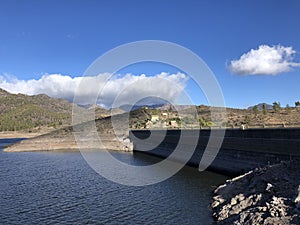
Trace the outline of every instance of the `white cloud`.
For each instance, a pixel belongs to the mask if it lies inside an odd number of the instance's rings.
[[[97,95],[98,97],[97,103],[110,108],[117,97],[118,100],[118,105],[131,103],[133,101],[139,96],[150,96],[159,97],[173,102],[183,91],[186,84],[187,78],[186,74],[178,73],[174,74],[162,73],[152,76],[127,74],[124,76],[113,76],[109,79],[108,79],[112,74],[106,73],[97,76],[75,77],[66,76],[59,74],[48,74],[43,76],[39,79],[33,79],[25,81],[10,77],[0,76],[0,87],[12,93],[21,93],[29,95],[34,95],[43,93],[56,98],[64,98],[72,102],[76,91],[76,103],[85,104],[94,103]],[[98,96],[100,90],[102,90],[100,95]]]
[[[275,75],[280,73],[287,72],[291,71],[294,67],[300,67],[300,63],[293,62],[296,51],[291,47],[286,47],[279,45],[275,46],[261,45],[256,49],[252,49],[248,52],[244,54],[237,60],[233,60],[230,62],[229,69],[234,73],[241,75]]]

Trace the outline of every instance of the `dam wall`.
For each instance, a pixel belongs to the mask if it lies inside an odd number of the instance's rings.
[[[218,130],[226,133],[221,146],[215,158],[216,149],[211,148],[205,149],[209,140],[211,129],[191,130],[184,130],[185,135],[183,144],[179,141],[183,131],[179,130],[130,130],[130,138],[133,143],[134,151],[157,156],[163,158],[169,157],[180,143],[183,149],[180,153],[178,160],[186,154],[193,150],[195,150],[187,164],[199,168],[199,164],[204,152],[205,154],[215,159],[207,169],[216,172],[232,176],[241,174],[255,168],[277,163],[284,160],[290,160],[296,158],[300,158],[300,128],[284,128],[280,129],[249,129],[245,130],[237,129]],[[222,139],[222,135],[216,135],[214,139]]]

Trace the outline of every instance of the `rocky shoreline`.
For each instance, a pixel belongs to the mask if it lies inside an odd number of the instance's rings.
[[[67,138],[62,139],[54,138],[40,138],[36,139],[34,138],[23,140],[19,142],[5,147],[4,152],[20,152],[43,151],[69,151],[103,150],[121,151],[132,152],[133,150],[133,144],[128,141],[120,141],[112,137],[102,141],[103,147],[99,147],[99,142],[95,141],[94,142],[88,141],[81,143],[82,147],[78,147],[78,145],[74,138]]]
[[[4,131],[0,132],[0,139],[11,138],[33,138],[41,135],[46,134],[55,130],[56,129],[46,128],[41,128],[43,129],[32,131],[34,132],[22,131]]]
[[[42,151],[72,151],[101,150],[124,151],[129,152],[133,151],[133,145],[130,141],[128,137],[122,132],[120,137],[118,137],[109,129],[102,129],[100,134],[92,137],[93,138],[88,137],[80,138],[80,142],[76,142],[73,128],[74,127],[70,126],[45,134],[27,139],[21,141],[5,147],[3,151],[6,152],[19,152]],[[98,139],[98,138],[101,138],[101,144]],[[85,134],[83,131],[83,135]]]
[[[224,225],[231,224],[241,224],[239,225],[252,224],[300,224],[300,160],[294,160],[287,162],[282,162],[278,164],[262,168],[258,168],[238,177],[229,180],[224,184],[218,187],[214,192],[214,194],[212,206],[213,214],[216,224]]]
[[[133,145],[129,138],[129,129],[125,122],[128,116],[125,112],[124,114],[113,115],[114,122],[116,123],[113,127],[112,121],[112,117],[101,118],[94,121],[83,122],[77,125],[64,127],[45,134],[39,135],[5,147],[4,152],[17,152],[40,151],[68,151],[91,150],[104,150],[102,149],[117,151],[124,151],[129,152],[133,151]],[[145,120],[146,114],[144,114],[138,117]],[[80,141],[76,143],[75,136],[79,137]],[[101,143],[99,142],[99,138],[101,139]]]

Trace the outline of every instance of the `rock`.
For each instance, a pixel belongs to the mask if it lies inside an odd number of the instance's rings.
[[[269,183],[267,183],[266,191],[270,192],[272,187],[273,187],[273,185]]]
[[[73,135],[63,136],[43,135],[28,139],[22,141],[6,147],[4,150],[6,152],[15,152],[36,151],[64,151],[97,150],[102,150],[104,149],[118,151],[124,151],[129,152],[133,151],[133,146],[128,137],[122,140],[118,140],[114,135],[110,135],[106,134],[101,136],[101,143],[96,139],[81,139],[80,143],[76,141]]]
[[[298,160],[288,162],[283,162],[279,164],[253,170],[245,174],[227,181],[215,190],[212,206],[214,218],[218,224],[273,224],[300,224],[300,164]]]
[[[296,190],[296,195],[294,199],[294,203],[295,203],[297,208],[299,209],[300,207],[300,186],[299,184],[297,191]]]

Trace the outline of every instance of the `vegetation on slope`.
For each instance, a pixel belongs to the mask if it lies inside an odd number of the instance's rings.
[[[27,130],[29,131],[33,128],[44,126],[51,126],[53,127],[65,125],[69,125],[71,121],[72,104],[66,101],[66,100],[50,98],[49,96],[45,95],[28,96],[21,94],[11,94],[1,89],[0,90],[0,131],[8,131]]]
[[[72,110],[73,104],[63,99],[55,99],[43,94],[33,96],[29,96],[21,94],[12,94],[0,89],[0,131],[12,131],[25,130],[30,132],[34,129],[41,127],[49,127],[58,128],[71,125]],[[134,129],[167,126],[173,126],[177,123],[177,127],[194,127],[198,126],[205,127],[210,127],[216,125],[211,121],[217,121],[222,119],[222,115],[218,112],[218,108],[201,105],[191,109],[192,106],[186,106],[176,107],[179,111],[169,105],[165,105],[158,108],[145,107],[131,111],[128,115],[126,112],[123,116],[130,117],[130,122],[129,127]],[[295,107],[286,106],[285,108],[282,108],[279,102],[274,102],[273,106],[264,103],[245,109],[236,109],[226,108],[227,123],[222,125],[229,127],[238,127],[244,124],[250,127],[270,125],[300,126],[300,106],[296,107],[298,102],[295,103]],[[107,110],[98,106],[94,106],[88,109],[80,108],[83,110],[90,110],[95,112],[96,119],[99,119],[110,116],[111,112],[114,114],[124,112],[117,109],[111,111]],[[211,109],[216,112],[214,120],[211,117]],[[153,116],[160,118],[156,121],[151,121]],[[200,123],[194,124],[196,121]],[[198,117],[198,120],[194,119]]]

